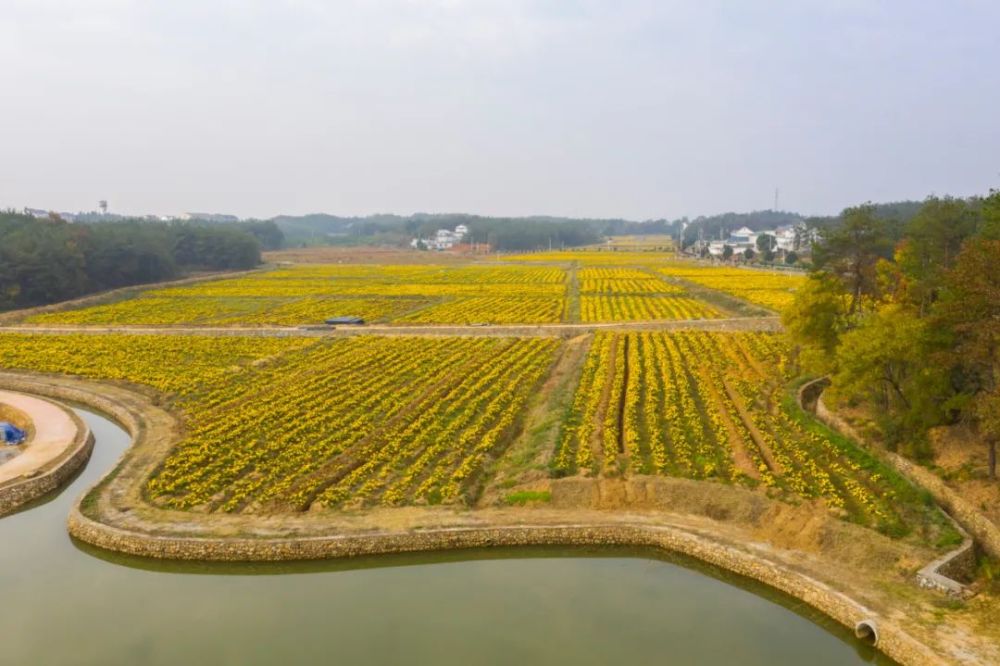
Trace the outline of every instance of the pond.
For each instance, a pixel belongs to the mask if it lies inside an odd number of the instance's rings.
[[[348,664],[522,664],[543,663],[602,664],[811,664],[893,663],[829,619],[765,587],[700,564],[645,550],[518,549],[392,556],[321,562],[232,565],[225,564],[164,562],[121,556],[77,543],[68,536],[64,525],[72,502],[117,460],[129,443],[128,434],[99,414],[77,409],[97,437],[92,460],[67,488],[0,522],[0,664],[293,664],[309,662]]]

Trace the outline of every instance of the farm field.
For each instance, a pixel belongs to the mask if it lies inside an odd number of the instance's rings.
[[[648,234],[644,235],[633,235],[613,236],[607,239],[604,243],[597,247],[604,249],[611,249],[619,251],[640,251],[673,252],[675,247],[675,240],[670,234]]]
[[[783,393],[786,350],[779,336],[765,333],[596,333],[550,466],[556,475],[610,476],[636,474],[658,474],[768,488],[781,495],[820,500],[843,517],[893,535],[906,534],[926,513],[919,494],[897,474],[854,445],[810,423]]]
[[[540,252],[508,256],[506,261],[521,263],[528,265],[537,264],[567,264],[574,263],[582,267],[653,267],[662,265],[676,258],[674,252],[650,251],[620,250],[614,249],[610,250],[604,247],[597,247],[589,249],[578,249],[558,251]]]
[[[698,319],[720,317],[721,313],[717,309],[706,303],[688,296],[683,288],[669,283],[652,273],[637,268],[607,267],[581,268],[577,273],[580,295],[580,317],[582,322],[644,321],[674,319]]]
[[[332,316],[358,316],[373,322],[412,322],[449,324],[490,323],[556,323],[564,319],[566,296],[566,275],[560,268],[490,265],[352,265],[299,265],[242,277],[146,291],[133,298],[94,306],[35,315],[25,321],[30,324],[101,325],[292,325],[317,324]]]
[[[580,298],[581,308],[581,321],[585,323],[599,323],[641,321],[709,319],[723,316],[716,308],[702,301],[683,295],[619,294],[595,294],[583,293]]]
[[[188,336],[80,335],[32,336],[0,334],[0,367],[72,374],[148,385],[169,394],[188,425],[187,434],[147,485],[149,498],[165,507],[211,511],[303,510],[313,505],[463,502],[475,498],[485,465],[509,444],[524,405],[549,368],[561,342],[552,338],[468,338],[362,337],[316,341],[312,340]]]
[[[635,251],[604,248],[595,249],[547,252],[511,257],[509,260],[526,263],[576,265],[581,267],[580,275],[606,266],[608,270],[631,271],[649,276],[650,272],[670,278],[678,278],[778,312],[791,305],[795,291],[806,279],[803,273],[782,273],[767,270],[729,266],[718,266],[677,259],[672,252]],[[615,318],[624,315],[608,311],[603,316]],[[593,279],[590,283],[593,293],[600,284]],[[581,280],[581,294],[589,287]],[[692,318],[711,316],[710,314],[695,314]],[[682,286],[677,285],[678,293],[686,293]],[[604,292],[612,290],[600,288]]]
[[[795,290],[804,283],[806,276],[800,273],[780,273],[762,270],[725,267],[704,266],[688,262],[670,262],[665,266],[656,269],[665,276],[681,278],[705,287],[726,293],[775,311],[781,311],[792,304]]]
[[[0,332],[0,368],[26,370],[44,373],[76,375],[89,378],[130,382],[149,386],[168,395],[186,395],[212,383],[224,383],[234,376],[289,351],[305,348],[315,344],[315,340],[302,338],[271,338],[180,336],[102,335],[69,334],[44,337]]]
[[[145,290],[125,299],[29,315],[22,322],[31,325],[98,326],[206,326],[239,327],[315,325],[336,316],[356,316],[375,324],[424,325],[599,323],[667,320],[707,319],[732,316],[670,278],[678,277],[776,310],[788,302],[801,277],[758,271],[711,267],[668,259],[664,253],[644,252],[579,251],[517,256],[517,262],[443,265],[409,264],[351,264],[295,265],[247,275]],[[559,265],[532,265],[533,261],[559,260]]]
[[[158,506],[202,512],[299,512],[315,506],[330,508],[418,504],[474,504],[489,479],[491,466],[519,436],[526,410],[565,344],[557,338],[363,336],[327,339],[144,335],[26,334],[0,333],[0,367],[119,381],[151,387],[162,393],[187,424],[185,435],[146,483],[146,495]],[[551,476],[619,477],[640,474],[667,475],[765,489],[778,497],[820,500],[841,517],[900,536],[925,519],[926,508],[914,490],[868,454],[806,420],[784,394],[786,350],[779,336],[763,333],[606,333],[594,334],[557,437],[547,458]]]

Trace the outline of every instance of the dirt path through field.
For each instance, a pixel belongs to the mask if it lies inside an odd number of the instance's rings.
[[[539,484],[546,487],[550,480],[548,466],[556,449],[560,432],[561,416],[573,397],[573,391],[569,388],[576,385],[592,340],[590,336],[582,335],[570,339],[566,342],[560,355],[528,410],[519,436],[498,461],[491,480],[480,497],[477,505],[484,506],[495,504],[504,493],[505,488],[522,487],[526,484]]]
[[[755,479],[760,479],[760,472],[755,466],[746,448],[746,444],[732,420],[728,410],[721,408],[718,413],[728,434],[728,442],[734,464],[739,471]],[[699,379],[706,388],[713,402],[718,405],[724,405],[724,402],[715,383],[709,375],[705,368],[699,374]]]
[[[740,417],[758,448],[765,462],[774,474],[779,475],[783,473],[783,468],[776,460],[769,446],[760,432],[754,423],[747,409],[738,393],[732,388],[728,381],[722,380],[725,390],[732,401]]]
[[[65,334],[76,333],[100,335],[112,333],[123,333],[139,335],[183,335],[273,337],[312,337],[370,335],[405,335],[428,336],[436,335],[499,336],[515,336],[522,337],[556,335],[578,335],[590,332],[607,331],[672,331],[689,330],[726,332],[735,331],[782,331],[779,317],[750,317],[748,318],[673,320],[603,323],[520,324],[479,326],[459,325],[371,325],[352,327],[290,327],[268,326],[215,327],[203,326],[83,326],[79,325],[41,326],[28,325],[0,326],[0,333],[45,334]]]

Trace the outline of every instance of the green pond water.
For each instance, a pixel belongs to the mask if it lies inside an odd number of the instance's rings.
[[[519,549],[395,556],[324,562],[239,565],[168,563],[116,555],[72,541],[66,533],[65,520],[72,502],[116,461],[129,442],[127,434],[114,423],[92,412],[77,410],[97,436],[94,455],[82,473],[64,490],[0,521],[0,655],[1,665],[138,664],[568,664],[738,664],[743,665],[892,663],[828,619],[764,587],[699,564],[644,550]]]

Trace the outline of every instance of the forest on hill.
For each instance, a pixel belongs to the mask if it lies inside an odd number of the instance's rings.
[[[986,196],[967,199],[929,197],[904,220],[870,204],[848,208],[836,220],[822,227],[820,242],[813,249],[814,270],[783,316],[786,328],[799,346],[799,362],[806,373],[831,376],[834,395],[873,414],[884,441],[917,458],[929,456],[928,432],[933,426],[967,424],[989,451],[989,474],[996,475],[996,446],[1000,436],[1000,189]]]
[[[70,224],[58,218],[40,219],[11,212],[0,212],[0,310],[37,306],[74,298],[98,291],[171,279],[194,270],[227,270],[251,268],[260,263],[262,245],[281,245],[280,232],[273,223],[241,224],[166,223],[132,220],[83,224]]]

